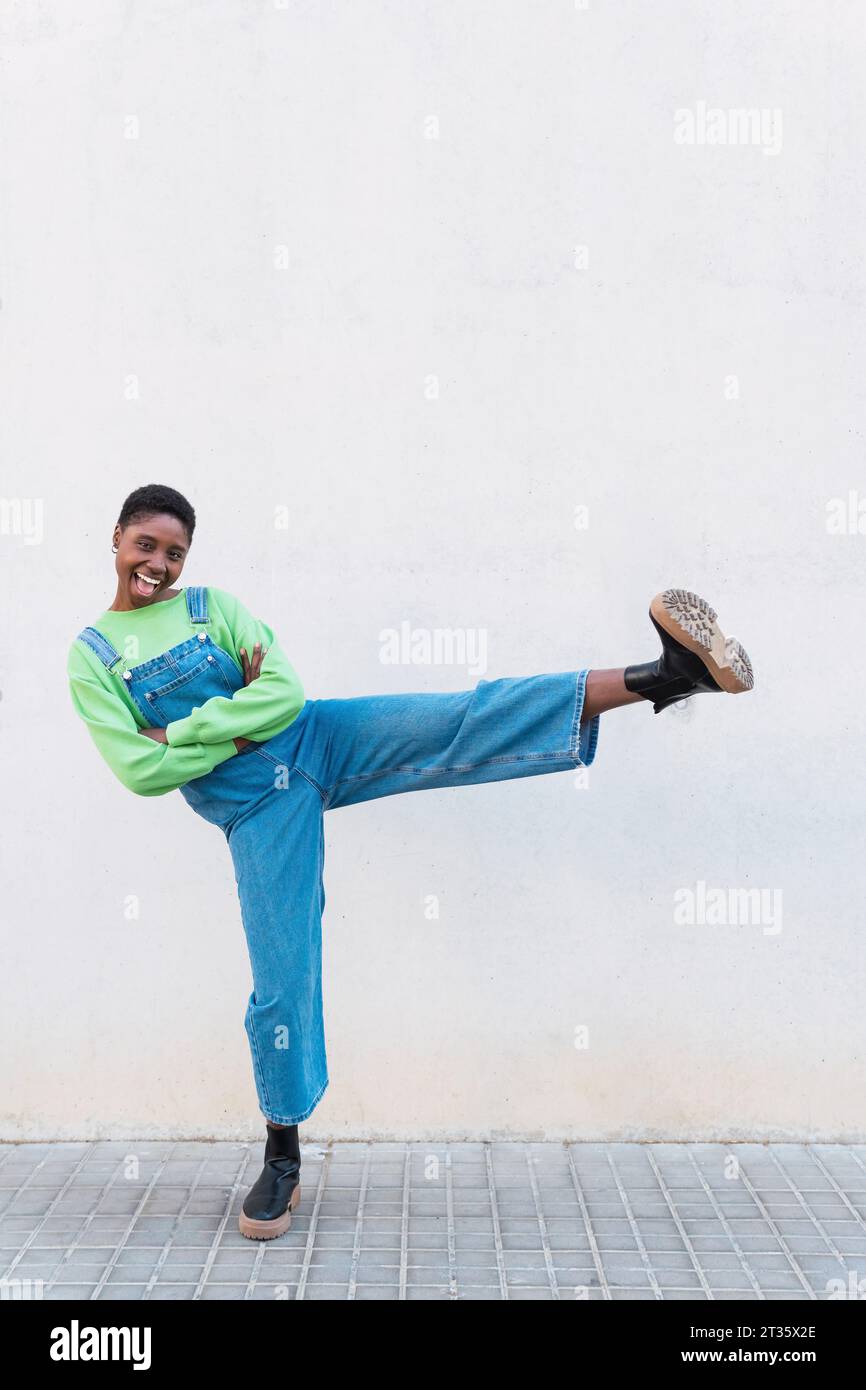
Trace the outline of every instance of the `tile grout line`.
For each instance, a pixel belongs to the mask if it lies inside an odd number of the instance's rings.
[[[1,1283],[7,1279],[14,1268],[32,1246],[33,1242],[74,1180],[79,1174],[91,1155],[95,1146],[95,1141],[90,1144],[78,1163],[74,1168],[43,1216],[2,1276]],[[51,1287],[56,1277],[56,1271],[44,1287]],[[62,1258],[58,1265],[58,1270],[64,1262]],[[33,1169],[34,1174],[39,1169]]]
[[[756,1189],[747,1175],[744,1162],[738,1159],[739,1165],[739,1172],[753,1199],[761,1209],[765,1222],[769,1224],[777,1240],[781,1246],[792,1269],[811,1299],[816,1299],[817,1295],[806,1280],[791,1250],[775,1222],[767,1210],[765,1205]]]
[[[71,1257],[80,1246],[81,1241],[98,1215],[95,1209],[86,1214],[84,1222],[75,1239],[66,1251],[46,1287],[50,1289],[58,1280],[58,1275],[62,1270],[64,1265],[68,1265]],[[115,1184],[120,1174],[120,1165],[117,1164],[107,1183],[103,1184],[98,1200],[102,1199]]]
[[[501,1295],[503,1300],[509,1301],[509,1293],[504,1264],[501,1230],[495,1186],[495,1179],[492,1166],[492,1155],[490,1141],[484,1141],[483,1148],[487,1180],[487,1191],[494,1231],[495,1248]]]
[[[148,1301],[169,1253],[176,1233],[195,1194],[199,1181],[208,1161],[206,1155],[202,1160],[194,1177],[185,1201],[176,1215],[170,1232],[164,1243],[142,1294],[142,1301]]]
[[[715,1301],[715,1296],[697,1259],[693,1245],[673,1202],[662,1172],[650,1147],[647,1147],[647,1157],[659,1187],[663,1195],[682,1239],[685,1244],[695,1270],[705,1294],[710,1301]]]
[[[641,1234],[636,1224],[631,1205],[615,1165],[612,1153],[607,1152],[607,1161],[616,1182],[620,1197],[640,1253],[656,1299],[663,1300],[664,1295],[658,1282]]]
[[[408,1250],[409,1198],[411,1167],[411,1147],[408,1142],[405,1147],[403,1173],[401,1213],[399,1289],[398,1296],[399,1301],[406,1301]]]
[[[541,1237],[543,1251],[549,1284],[554,1300],[561,1301],[559,1287],[552,1259],[547,1228],[542,1209],[535,1166],[535,1159],[530,1150],[528,1143],[524,1149],[529,1174],[530,1184],[536,1211],[536,1217]]]
[[[749,1266],[739,1242],[728,1220],[711,1187],[697,1163],[691,1150],[687,1147],[688,1155],[704,1190],[708,1196],[727,1236],[735,1249],[743,1271],[750,1282],[759,1300],[766,1301],[764,1293],[756,1276]]]
[[[456,1268],[456,1236],[454,1210],[452,1159],[450,1144],[446,1148],[445,1164],[446,1170],[446,1204],[449,1274],[449,1290],[451,1301],[459,1298],[458,1282]]]
[[[808,1144],[804,1145],[812,1160],[824,1174],[831,1183],[836,1193],[848,1209],[865,1234],[866,1232],[866,1221],[853,1205],[845,1192],[841,1188],[833,1175],[826,1167],[820,1158],[813,1151],[813,1146]],[[854,1155],[856,1163],[860,1166],[864,1166],[858,1156]]]
[[[25,1180],[19,1187],[15,1189],[8,1205],[3,1212],[4,1218],[8,1212],[10,1208],[18,1199],[22,1192],[26,1191],[32,1180],[48,1161],[50,1155],[46,1154],[32,1169]],[[8,1271],[3,1277],[7,1277]],[[10,1268],[14,1268],[14,1263]]]
[[[258,1281],[259,1272],[265,1257],[265,1251],[269,1241],[259,1240],[255,1244],[257,1245],[248,1280],[244,1293],[244,1301],[251,1300]],[[247,1151],[249,1156],[252,1157],[252,1148],[248,1146]],[[231,1201],[228,1208],[231,1212]]]
[[[818,1235],[824,1242],[833,1255],[844,1265],[844,1257],[838,1247],[829,1235],[825,1231],[803,1196],[784,1169],[778,1157],[770,1146],[769,1150],[770,1156],[776,1167],[817,1231]]]
[[[362,1233],[366,1195],[372,1158],[372,1145],[369,1140],[365,1146],[365,1157],[356,1212],[355,1229],[347,1295],[347,1300],[354,1300],[356,1295],[357,1281],[357,1269],[360,1257]]]
[[[566,1142],[565,1147],[573,1184],[577,1195],[586,1232],[600,1284],[605,1300],[612,1300],[612,1295],[601,1258],[596,1236],[574,1160],[572,1144]]]
[[[331,1164],[333,1145],[329,1140],[323,1157],[318,1180],[313,1210],[311,1214],[305,1249],[296,1292],[296,1301],[302,1301],[305,1294],[318,1227],[318,1222]]]
[[[137,1205],[119,1243],[116,1247],[93,1291],[91,1297],[94,1301],[99,1298],[109,1276],[115,1267],[120,1254],[134,1228],[137,1218],[178,1144],[174,1143],[168,1153],[163,1156],[161,1161],[156,1164],[153,1175]],[[125,1160],[120,1160],[119,1168]]]
[[[195,1302],[200,1299],[215,1259],[219,1243],[225,1230],[228,1219],[234,1200],[240,1189],[243,1177],[250,1159],[250,1150],[248,1145],[242,1156],[240,1165],[236,1173],[230,1194],[221,1218],[218,1222],[203,1268],[198,1280],[192,1297]]]

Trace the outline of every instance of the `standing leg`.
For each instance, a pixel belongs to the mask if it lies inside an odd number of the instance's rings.
[[[276,1125],[293,1126],[309,1117],[328,1085],[321,975],[321,921],[325,903],[322,795],[304,775],[292,768],[285,786],[282,778],[230,824],[226,832],[234,867],[254,986],[249,998],[245,1020],[259,1102],[263,1115]]]
[[[268,1121],[263,1167],[258,1178],[244,1198],[238,1222],[241,1233],[251,1239],[271,1239],[284,1233],[291,1224],[293,1212],[299,1204],[301,1198],[300,1177],[301,1159],[298,1126],[277,1126]]]

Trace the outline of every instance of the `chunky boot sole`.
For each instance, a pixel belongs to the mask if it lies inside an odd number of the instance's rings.
[[[252,1219],[241,1210],[239,1214],[239,1231],[248,1238],[264,1240],[271,1239],[281,1235],[290,1228],[292,1217],[292,1212],[300,1204],[301,1189],[299,1184],[293,1192],[286,1210],[280,1216],[269,1221]]]
[[[719,687],[729,693],[741,693],[752,689],[754,684],[753,670],[749,657],[740,642],[730,636],[726,638],[718,624],[716,612],[707,602],[691,591],[671,588],[657,594],[650,604],[650,615],[654,622],[684,647],[699,657]]]

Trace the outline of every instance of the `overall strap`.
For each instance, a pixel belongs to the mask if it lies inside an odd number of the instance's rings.
[[[207,589],[203,586],[193,586],[185,589],[185,597],[190,622],[194,624],[206,623],[209,621],[207,603]]]
[[[99,659],[103,661],[104,665],[110,670],[121,658],[112,645],[95,627],[87,626],[77,636],[77,640],[81,640],[93,650]]]

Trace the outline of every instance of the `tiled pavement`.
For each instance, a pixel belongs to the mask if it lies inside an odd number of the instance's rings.
[[[806,1300],[866,1296],[866,1145],[612,1143],[339,1143],[302,1145],[302,1200],[289,1232],[273,1242],[250,1242],[236,1228],[241,1200],[261,1169],[263,1143],[107,1141],[0,1145],[0,1296],[54,1299],[423,1299]]]

